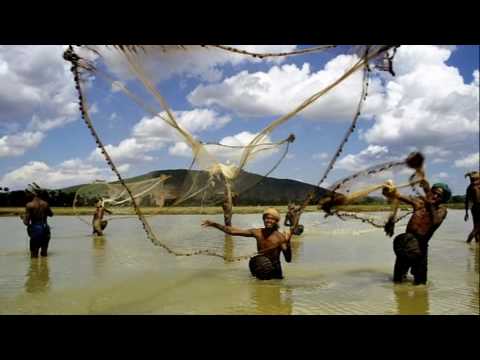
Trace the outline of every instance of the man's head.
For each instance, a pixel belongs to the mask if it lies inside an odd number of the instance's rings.
[[[444,183],[435,183],[431,188],[430,193],[430,197],[436,204],[445,203],[450,199],[451,195],[451,191],[448,185]]]
[[[471,171],[473,172],[466,173],[465,176],[466,177],[468,176],[470,178],[470,182],[473,183],[478,182],[480,179],[480,171]]]
[[[278,224],[280,220],[280,215],[278,211],[274,208],[267,208],[263,213],[263,217],[264,225],[266,229],[272,228],[276,230],[278,228]]]

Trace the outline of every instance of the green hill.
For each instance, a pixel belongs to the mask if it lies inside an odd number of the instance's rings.
[[[239,196],[237,200],[237,205],[263,205],[267,204],[276,205],[287,204],[291,201],[300,202],[304,200],[310,191],[316,191],[316,200],[327,190],[315,186],[298,181],[287,179],[280,179],[269,177],[263,177],[259,175],[243,171],[236,180],[235,185],[235,189],[240,192]],[[192,184],[193,179],[203,185],[208,177],[207,172],[202,171],[179,169],[174,169],[170,170],[161,170],[150,172],[146,174],[125,179],[127,183],[157,178],[164,175],[171,177],[164,183],[167,190],[173,194],[183,194]],[[82,184],[56,190],[57,191],[71,196],[81,187],[87,184]],[[185,206],[191,206],[200,205],[201,200],[200,195],[181,204]],[[223,185],[219,182],[214,188],[214,193],[222,194]],[[221,199],[220,194],[217,199]]]

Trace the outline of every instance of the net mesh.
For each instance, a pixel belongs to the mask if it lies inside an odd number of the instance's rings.
[[[203,250],[181,254],[166,245],[152,229],[142,211],[142,204],[158,207],[173,205],[193,205],[208,206],[228,203],[231,210],[233,198],[253,187],[274,171],[287,154],[290,145],[295,139],[293,133],[285,139],[273,140],[274,130],[291,119],[331,91],[357,71],[363,70],[365,74],[371,70],[369,66],[381,59],[394,46],[384,45],[345,47],[344,51],[355,55],[341,76],[320,89],[286,114],[282,115],[252,137],[248,144],[207,143],[202,141],[183,125],[160,92],[157,85],[160,81],[158,70],[171,54],[183,53],[186,57],[201,51],[226,52],[261,58],[299,55],[307,53],[322,52],[338,48],[332,45],[321,46],[285,53],[254,53],[226,46],[216,45],[201,46],[139,45],[118,45],[114,46],[93,46],[69,47],[64,56],[72,65],[72,70],[79,95],[79,102],[82,116],[98,147],[99,152],[118,179],[117,183],[90,184],[77,191],[74,207],[78,207],[79,202],[89,203],[102,197],[106,206],[117,207],[130,207],[142,223],[148,238],[156,245],[162,246],[171,253],[178,255],[206,254],[223,257],[223,255]],[[186,148],[190,158],[188,170],[182,174],[175,174],[167,178],[141,182],[126,181],[115,164],[115,155],[110,155],[104,144],[93,120],[89,99],[103,89],[106,97],[110,91],[120,91],[153,120],[169,129],[169,136]],[[249,176],[249,167],[263,157],[270,157],[269,166],[264,168],[259,176]],[[333,157],[328,172],[332,168],[345,143],[355,127],[358,111],[354,121]],[[366,97],[365,81],[368,77],[364,75],[362,99]],[[326,172],[321,181],[328,176]]]

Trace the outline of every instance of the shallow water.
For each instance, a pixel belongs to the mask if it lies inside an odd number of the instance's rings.
[[[472,314],[479,315],[479,245],[464,243],[472,224],[463,222],[463,210],[449,210],[448,217],[430,242],[428,286],[415,287],[410,283],[395,286],[390,282],[394,259],[391,240],[382,231],[357,221],[344,222],[335,218],[324,219],[319,213],[306,213],[301,217],[306,232],[293,240],[293,261],[289,264],[283,262],[284,280],[257,281],[250,276],[247,260],[231,263],[209,256],[176,257],[153,245],[146,238],[139,222],[135,218],[110,221],[103,237],[92,237],[88,226],[75,217],[59,216],[51,219],[52,235],[48,259],[29,260],[28,243],[25,228],[18,218],[0,218],[0,314]],[[228,238],[215,229],[204,229],[199,226],[205,215],[162,215],[148,218],[161,239],[177,250],[211,249],[229,256],[247,255],[255,252],[255,240],[248,238]],[[263,225],[259,214],[233,216],[235,226],[249,228]],[[212,220],[223,221],[222,216],[210,216]],[[404,230],[404,226],[398,226],[395,234]]]

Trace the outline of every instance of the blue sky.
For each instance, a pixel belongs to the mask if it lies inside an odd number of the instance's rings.
[[[370,85],[369,95],[356,131],[351,137],[339,161],[327,180],[327,185],[355,171],[394,158],[401,157],[413,150],[423,151],[427,159],[427,175],[430,180],[447,182],[456,194],[463,194],[467,184],[463,173],[479,168],[479,46],[402,45],[397,52],[394,65],[397,76],[375,72]],[[255,59],[220,51],[195,48],[158,57],[158,67],[150,74],[180,122],[201,141],[245,144],[271,121],[292,110],[306,98],[326,85],[354,61],[354,55],[336,51],[260,61]],[[99,178],[110,179],[114,176],[95,153],[94,141],[79,116],[72,76],[62,56],[64,46],[0,46],[0,185],[22,190],[32,180],[45,187],[55,188],[88,182]],[[153,119],[127,97],[96,77],[86,90],[96,128],[123,175],[128,177],[154,170],[187,167],[190,161],[189,152],[160,120]],[[317,183],[347,128],[359,98],[361,81],[359,72],[340,85],[335,90],[270,134],[271,141],[283,140],[290,133],[297,135],[288,156],[271,176]],[[260,173],[268,171],[278,153],[251,162],[246,169]],[[290,51],[303,46],[287,45],[236,46],[253,51]],[[116,54],[110,54],[107,61],[113,74],[123,76]],[[125,80],[135,91],[141,88]]]

